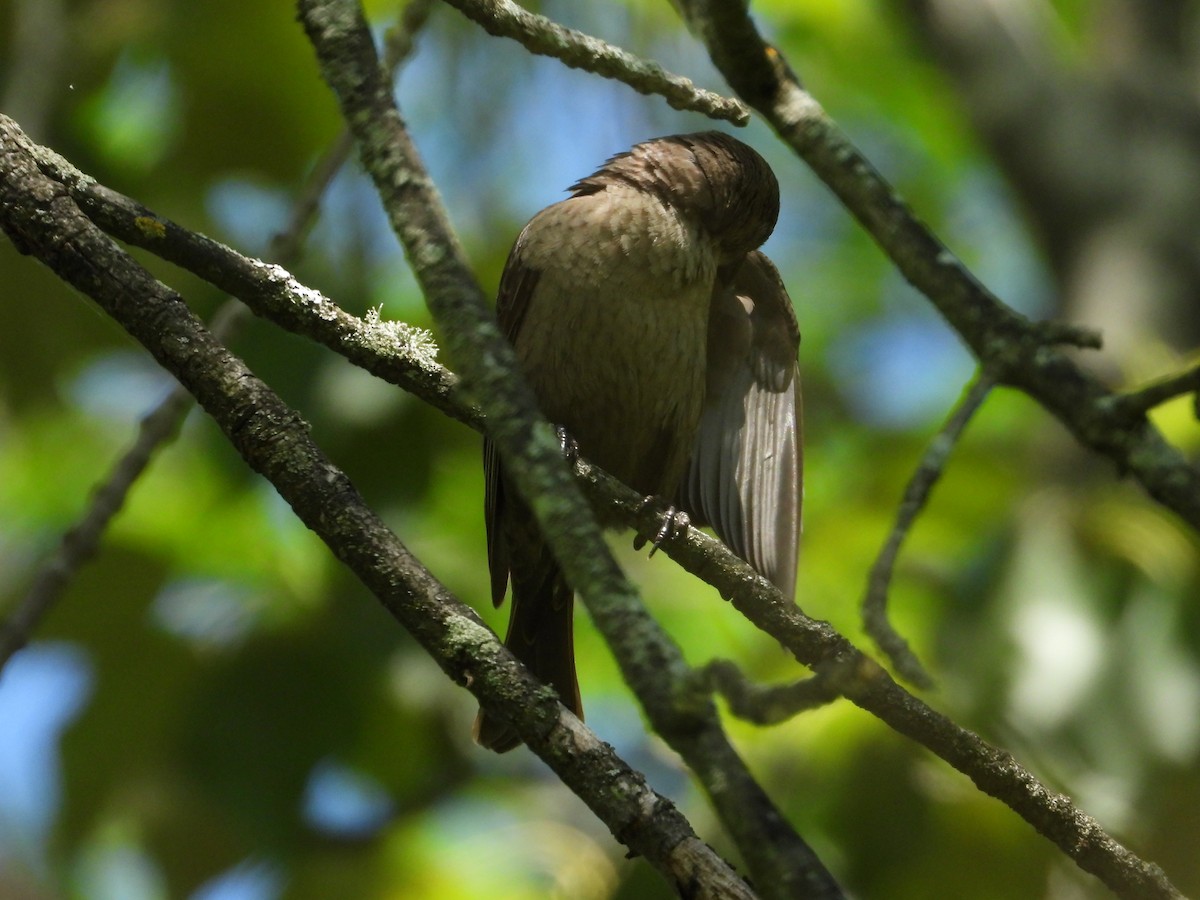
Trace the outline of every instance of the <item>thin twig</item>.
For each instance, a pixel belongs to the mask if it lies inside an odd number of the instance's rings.
[[[94,555],[105,529],[122,507],[131,487],[145,470],[155,451],[175,434],[192,405],[190,393],[173,388],[165,400],[141,421],[137,439],[118,461],[108,476],[95,490],[84,515],[63,534],[55,550],[38,568],[27,591],[0,627],[0,671],[13,655],[25,645],[42,620],[73,580],[80,567]]]
[[[1178,397],[1190,393],[1196,393],[1196,414],[1200,419],[1200,362],[1196,362],[1179,372],[1161,377],[1130,391],[1117,394],[1112,397],[1112,409],[1117,416],[1132,418],[1143,416],[1154,408]]]
[[[788,720],[800,713],[831,703],[842,696],[836,667],[791,683],[779,685],[763,685],[753,682],[730,660],[714,660],[700,670],[700,674],[709,689],[720,693],[726,700],[732,713],[739,718],[760,725],[774,725]]]
[[[919,687],[930,688],[933,681],[905,640],[893,627],[887,615],[888,594],[896,560],[902,544],[941,476],[951,453],[970,420],[986,398],[995,382],[986,372],[981,371],[972,382],[953,413],[927,447],[906,489],[898,509],[896,521],[871,570],[862,606],[862,613],[865,629],[903,677]]]
[[[510,0],[444,0],[480,25],[490,34],[514,39],[532,53],[556,58],[569,67],[580,69],[622,82],[640,93],[660,95],[675,109],[696,111],[713,118],[744,126],[749,120],[749,110],[742,102],[697,87],[688,79],[665,71],[659,64],[641,59],[602,40],[558,24],[543,16],[532,13]]]

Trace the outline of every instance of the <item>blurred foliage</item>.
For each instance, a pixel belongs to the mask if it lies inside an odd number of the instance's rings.
[[[197,413],[136,489],[103,545],[30,644],[0,676],[0,897],[654,897],[666,888],[644,862],[630,860],[576,799],[524,750],[496,758],[469,743],[473,701],[437,670]],[[892,597],[895,620],[939,677],[933,704],[1016,754],[1189,892],[1199,892],[1200,722],[1200,555],[1197,538],[1073,442],[1027,399],[1001,390],[979,413],[903,552]],[[290,3],[167,0],[0,0],[0,92],[6,112],[92,175],[178,221],[257,255],[283,221],[308,169],[340,127]],[[808,487],[799,602],[862,641],[856,610],[868,571],[922,448],[972,372],[967,354],[814,179],[756,122],[744,132],[780,173],[785,211],[769,246],[795,297],[804,334]],[[1013,898],[1105,895],[1029,827],[920,749],[844,702],[766,731],[730,720],[731,733],[773,795],[855,896]],[[399,84],[401,102],[485,287],[493,290],[511,242],[526,218],[613,152],[652,135],[708,128],[706,121],[486,36],[448,7],[437,7]],[[755,11],[819,98],[924,217],[994,290],[1031,315],[1054,314],[1054,286],[1003,184],[977,148],[951,90],[878,0],[762,0]],[[167,382],[117,327],[59,281],[0,243],[0,616],[12,607],[58,536],[76,517]],[[312,423],[315,436],[432,571],[502,631],[508,613],[487,603],[478,437],[302,340],[253,321],[233,346]],[[335,181],[296,273],[352,310],[432,324],[369,187],[353,167]],[[692,661],[729,656],[765,682],[801,674],[776,644],[664,559],[636,557],[625,534],[612,542]],[[577,642],[589,722],[686,811],[707,841],[731,853],[701,796],[641,719],[602,643],[580,615]],[[554,0],[536,8],[719,89],[721,80],[663,2],[584,4]],[[1200,443],[1195,417],[1184,400],[1155,413],[1164,433],[1194,454]],[[221,299],[194,279],[152,259],[148,264],[207,316]],[[1064,53],[1087,29],[1088,3],[1060,4]],[[1129,371],[1149,378],[1180,362],[1155,345]],[[395,18],[396,5],[378,0],[367,7],[381,25]]]

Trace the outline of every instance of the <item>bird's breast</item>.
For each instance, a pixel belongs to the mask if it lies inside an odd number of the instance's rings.
[[[576,211],[569,200],[550,209],[561,217],[548,232],[555,245],[527,247],[529,264],[540,273],[516,341],[517,353],[547,417],[573,434],[583,455],[644,493],[672,493],[683,472],[698,423],[704,396],[708,312],[716,266],[715,255],[698,230],[657,204],[613,202],[597,223],[595,203]]]

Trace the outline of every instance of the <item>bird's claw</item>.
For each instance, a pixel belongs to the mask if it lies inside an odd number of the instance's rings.
[[[679,535],[686,531],[690,526],[690,519],[687,513],[673,506],[669,506],[666,512],[661,526],[651,539],[639,534],[635,537],[633,546],[635,551],[643,548],[647,543],[651,543],[650,558],[669,539]],[[656,497],[650,495],[643,499],[639,512],[655,501]]]
[[[561,451],[565,459],[570,463],[576,462],[579,456],[579,449],[576,441],[563,425],[555,425],[554,428],[559,441]]]

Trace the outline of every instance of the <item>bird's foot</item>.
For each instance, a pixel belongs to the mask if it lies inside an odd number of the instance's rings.
[[[633,544],[635,551],[643,548],[647,543],[651,543],[650,558],[654,555],[666,540],[684,533],[690,526],[690,519],[687,513],[672,505],[668,507],[662,525],[652,538],[648,538],[640,534],[635,537]],[[644,498],[639,509],[639,513],[658,499],[653,494]]]
[[[565,459],[570,463],[574,464],[579,457],[579,450],[577,442],[570,434],[564,426],[555,424],[554,428],[560,444],[560,448]]]

